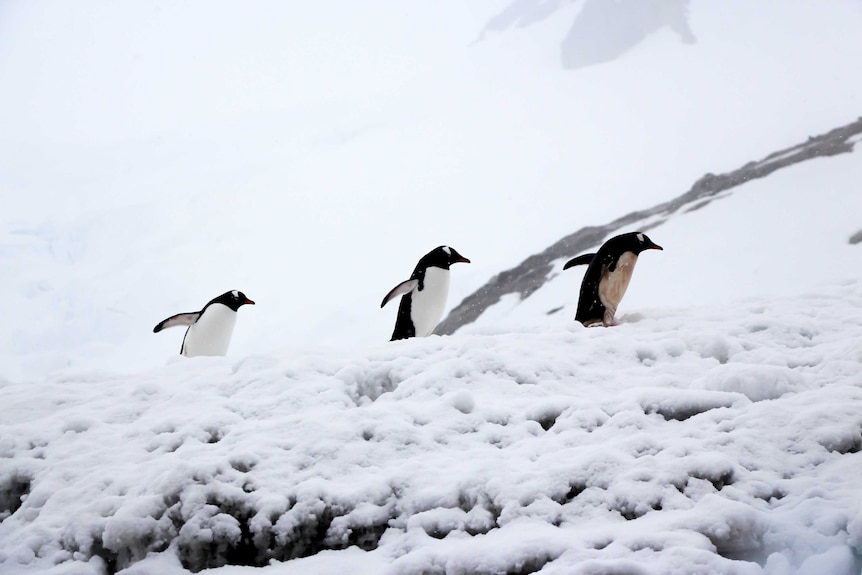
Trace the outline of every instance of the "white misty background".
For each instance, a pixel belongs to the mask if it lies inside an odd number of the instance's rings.
[[[152,336],[150,327],[168,314],[195,309],[226,289],[242,289],[260,305],[244,312],[231,348],[236,355],[310,343],[353,347],[386,340],[395,311],[376,309],[382,294],[408,274],[418,257],[436,245],[451,244],[475,262],[455,272],[449,302],[457,302],[491,276],[570,232],[676,196],[706,172],[727,170],[858,116],[861,80],[853,71],[858,53],[859,3],[837,1],[811,6],[762,2],[695,3],[652,2],[647,24],[619,18],[624,3],[608,3],[606,18],[596,18],[597,3],[559,2],[540,15],[528,3],[448,2],[406,7],[395,1],[362,6],[333,1],[298,7],[267,1],[241,6],[229,2],[35,3],[3,2],[0,41],[0,181],[6,200],[3,212],[2,299],[8,304],[0,335],[8,377],[21,378],[69,367],[133,370],[161,363],[180,346],[172,335]],[[730,297],[749,295],[751,285],[735,292],[728,275],[744,277],[751,271],[734,265],[736,227],[715,227],[700,235],[728,241],[725,254],[708,251],[707,277],[726,286]],[[619,38],[616,60],[570,70],[571,33],[591,24],[591,38]],[[788,214],[756,223],[764,236]],[[775,287],[764,277],[755,290],[766,294]],[[680,18],[696,41],[680,36]],[[643,305],[671,303],[655,297],[643,299]]]

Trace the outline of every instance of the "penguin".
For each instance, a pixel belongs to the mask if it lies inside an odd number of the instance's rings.
[[[222,356],[226,355],[236,320],[238,308],[247,304],[252,305],[256,303],[251,300],[241,291],[233,290],[224,293],[208,302],[200,311],[177,314],[162,321],[154,327],[153,332],[157,333],[167,328],[178,326],[188,326],[180,351],[181,355],[188,357],[201,356]]]
[[[400,283],[388,293],[381,303],[381,308],[394,298],[402,296],[393,333],[390,341],[415,337],[425,337],[431,334],[442,316],[446,305],[449,285],[450,266],[454,263],[470,263],[469,259],[465,258],[454,249],[447,246],[439,246],[422,257],[418,262],[409,280]]]
[[[575,319],[587,327],[600,323],[605,326],[614,325],[614,316],[619,304],[629,285],[634,267],[641,252],[651,249],[664,250],[642,232],[632,232],[613,237],[604,243],[596,253],[586,254],[571,259],[564,265],[563,270],[576,266],[588,264],[588,268],[582,281]]]

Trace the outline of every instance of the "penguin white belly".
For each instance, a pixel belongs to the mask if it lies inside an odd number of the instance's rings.
[[[444,269],[436,267],[429,267],[425,273],[422,290],[417,289],[412,294],[411,318],[415,331],[416,337],[425,337],[431,334],[442,317],[447,302],[450,272]]]
[[[599,296],[600,300],[605,307],[605,311],[603,322],[605,326],[613,324],[614,318],[617,308],[629,285],[638,256],[631,252],[625,252],[619,258],[615,267],[614,271],[606,273],[601,279],[599,283]]]
[[[222,356],[226,355],[236,321],[237,313],[225,305],[219,304],[213,304],[208,306],[197,322],[189,327],[183,341],[182,355],[189,357],[200,356]]]

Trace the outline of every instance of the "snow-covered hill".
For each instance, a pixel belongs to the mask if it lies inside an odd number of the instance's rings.
[[[0,558],[4,574],[38,572],[58,575],[113,572],[169,575],[232,564],[271,565],[263,569],[215,568],[212,575],[340,573],[366,574],[677,573],[858,574],[862,565],[862,501],[857,494],[862,457],[862,283],[853,280],[783,299],[751,299],[723,307],[652,309],[614,329],[585,329],[574,323],[543,325],[521,330],[411,340],[345,354],[304,349],[284,354],[186,360],[132,376],[97,374],[53,378],[34,384],[5,384],[2,388]]]

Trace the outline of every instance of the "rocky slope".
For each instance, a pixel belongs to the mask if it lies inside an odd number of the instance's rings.
[[[526,299],[549,280],[553,271],[553,262],[561,258],[567,258],[595,248],[607,237],[627,227],[635,227],[644,231],[660,226],[674,215],[701,209],[714,201],[739,191],[739,187],[752,180],[766,177],[778,170],[819,158],[854,152],[854,145],[862,139],[862,116],[855,121],[817,136],[809,137],[807,141],[772,153],[760,160],[750,162],[733,171],[717,175],[708,173],[694,183],[688,191],[673,199],[643,210],[632,212],[603,225],[587,226],[561,239],[541,252],[529,257],[519,264],[494,276],[484,285],[457,305],[436,328],[437,334],[451,334],[463,326],[475,321],[489,308],[507,294],[518,294],[521,299]],[[862,230],[847,240],[854,244],[862,241]]]

